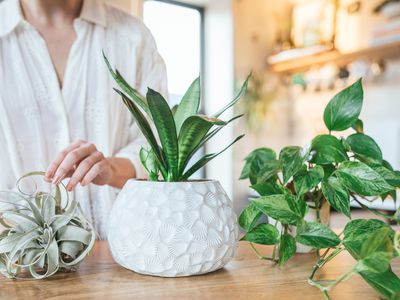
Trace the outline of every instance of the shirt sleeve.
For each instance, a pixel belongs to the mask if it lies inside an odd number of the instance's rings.
[[[149,87],[159,92],[167,99],[168,92],[167,83],[167,73],[165,64],[157,49],[154,39],[149,32],[146,33],[147,37],[137,59],[140,63],[138,64],[136,88],[141,94],[145,95]],[[115,156],[129,159],[133,165],[136,171],[136,178],[146,178],[147,175],[140,161],[139,156],[140,149],[148,147],[148,143],[143,135],[140,131],[135,121],[132,119],[129,132],[128,144],[119,151]]]

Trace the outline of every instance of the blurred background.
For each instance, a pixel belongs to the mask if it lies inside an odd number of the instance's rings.
[[[203,85],[203,112],[214,112],[232,98],[235,92],[251,70],[253,75],[248,92],[234,113],[245,112],[247,116],[228,130],[207,146],[207,153],[220,149],[240,133],[245,132],[247,136],[234,147],[208,165],[202,176],[218,179],[233,199],[237,213],[245,206],[249,195],[248,182],[238,180],[245,156],[256,147],[269,147],[278,151],[286,145],[306,145],[315,135],[326,132],[322,118],[324,107],[334,94],[359,78],[363,77],[365,98],[362,116],[366,133],[374,138],[382,148],[385,159],[399,170],[400,163],[400,0],[179,0],[107,0],[112,5],[117,6],[143,19],[154,35],[160,52],[167,64],[171,105],[176,103],[194,78],[201,73]],[[394,209],[395,204],[390,200],[375,202],[376,207],[388,210]]]
[[[170,101],[174,103],[179,100],[192,79],[201,73],[203,77],[203,111],[213,112],[229,100],[250,71],[254,73],[248,92],[242,102],[235,110],[246,113],[246,117],[238,124],[225,131],[219,139],[208,145],[207,151],[213,151],[228,143],[236,133],[246,132],[246,137],[228,152],[211,163],[205,171],[207,177],[219,179],[234,200],[237,213],[246,204],[249,193],[248,182],[238,180],[245,156],[255,148],[265,146],[278,150],[287,145],[306,145],[315,135],[326,132],[322,118],[324,107],[334,94],[359,78],[363,76],[365,99],[362,114],[366,132],[380,144],[385,158],[398,169],[400,164],[400,0],[279,0],[184,0],[180,1],[158,0],[115,0],[109,2],[141,17],[154,34],[161,54],[164,58],[168,69]],[[394,209],[395,204],[390,200],[374,202],[376,207],[389,210]]]

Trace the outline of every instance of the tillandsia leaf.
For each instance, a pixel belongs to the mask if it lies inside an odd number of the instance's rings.
[[[136,105],[122,92],[116,89],[114,90],[121,96],[123,101],[130,111],[137,122],[139,127],[157,158],[159,167],[165,180],[167,176],[166,169],[167,167],[165,163],[163,155],[153,132],[150,125],[145,117]]]
[[[26,205],[17,204],[13,207],[0,208],[0,218],[10,215],[14,216],[11,227],[0,235],[0,273],[9,278],[19,278],[28,273],[33,279],[41,279],[49,277],[56,273],[60,268],[69,269],[76,268],[93,247],[95,240],[95,234],[93,228],[83,215],[78,204],[74,201],[69,202],[66,198],[67,207],[63,208],[60,206],[62,201],[55,198],[61,197],[62,193],[53,194],[41,191],[37,191],[31,194],[23,194],[18,201],[24,201]],[[31,176],[44,174],[44,172],[33,172],[21,178],[25,178]],[[60,214],[55,213],[60,210]],[[17,228],[21,229],[19,233]]]
[[[284,234],[280,236],[279,249],[279,265],[283,265],[292,257],[293,257],[296,252],[296,242],[294,237],[289,234]]]
[[[336,177],[331,176],[327,180],[323,181],[322,186],[322,191],[324,196],[331,206],[337,211],[342,213],[349,218],[351,217],[350,208],[350,196],[347,190]]]
[[[327,226],[321,223],[317,222],[305,222],[303,226],[298,227],[297,235],[296,238],[297,242],[302,244],[316,249],[331,248],[337,246],[341,242],[339,237]]]
[[[255,203],[251,203],[245,208],[244,208],[239,217],[239,224],[244,230],[248,231],[252,230],[262,215],[262,212],[253,204]]]
[[[361,162],[352,161],[348,161],[342,163],[336,171],[335,173],[338,178],[343,186],[356,193],[363,196],[378,196],[386,192],[388,192],[394,189],[394,187],[390,185],[385,181],[383,177],[367,165]]]
[[[252,75],[251,72],[247,77],[238,93],[234,99],[228,104],[212,116],[217,117],[217,118],[227,110],[236,104],[244,94],[246,92],[249,80]]]
[[[109,71],[112,76],[121,89],[130,96],[132,100],[134,100],[137,105],[143,109],[150,118],[152,118],[146,99],[135,89],[129,85],[119,72],[116,70],[114,71],[103,50],[103,57]]]
[[[161,94],[149,88],[147,93],[148,105],[154,121],[162,147],[163,153],[165,154],[168,172],[167,181],[178,181],[178,156],[179,152],[178,147],[178,138],[176,132],[176,128],[174,118],[167,102]]]
[[[336,137],[329,135],[319,135],[313,139],[312,144],[312,152],[314,152],[313,159],[312,157],[311,162],[317,164],[321,165],[325,165],[333,163],[339,163],[348,160],[346,152],[341,142]]]
[[[345,130],[349,128],[358,120],[361,110],[363,102],[363,91],[361,79],[337,94],[333,98],[328,104],[324,112],[324,120],[325,124],[330,131],[341,131]]]
[[[179,166],[178,169],[180,174],[183,172],[193,154],[199,145],[202,142],[209,131],[214,125],[223,126],[227,124],[225,121],[215,118],[210,118],[206,116],[202,115],[194,115],[187,118],[184,122],[182,126],[179,134],[178,143],[179,151],[178,162]]]
[[[301,147],[294,146],[290,146],[282,149],[279,156],[279,160],[281,164],[282,168],[283,176],[283,181],[285,185],[290,179],[294,175],[301,170],[304,163],[308,156],[308,154],[304,154]]]
[[[252,203],[262,212],[268,216],[284,224],[295,225],[303,218],[302,214],[290,203],[292,199],[286,195],[282,194],[280,195],[276,195],[266,196],[254,199],[251,199]]]
[[[191,167],[190,167],[188,171],[186,171],[182,177],[183,181],[184,180],[188,178],[197,171],[203,167],[210,161],[225,151],[238,141],[244,137],[244,134],[238,137],[226,147],[220,151],[216,153],[210,154],[208,154],[204,156]]]
[[[185,121],[189,117],[198,113],[200,103],[201,91],[200,77],[197,77],[192,83],[189,88],[184,95],[176,110],[174,116],[176,127],[176,131],[178,135],[182,125]]]
[[[241,239],[242,241],[246,241],[258,244],[267,245],[274,245],[278,243],[279,239],[279,233],[277,229],[273,226],[269,224],[259,224],[244,235]]]
[[[256,173],[268,163],[269,161],[276,160],[277,156],[274,150],[267,148],[260,148],[253,150],[245,159],[246,163],[241,173],[240,179],[245,179],[249,178],[250,172],[250,170],[253,164],[253,170]]]
[[[381,164],[383,159],[381,150],[377,143],[373,139],[367,135],[363,134],[357,134],[359,133],[351,135],[346,139],[351,148],[351,151],[355,154],[357,159],[366,163],[372,163]]]
[[[324,176],[324,171],[322,167],[318,165],[317,165],[309,170],[305,168],[295,174],[293,179],[295,188],[296,194],[300,196],[309,191],[313,189],[323,180]]]

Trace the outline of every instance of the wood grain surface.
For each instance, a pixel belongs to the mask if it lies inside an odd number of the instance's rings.
[[[240,243],[235,259],[223,269],[210,274],[183,278],[161,278],[140,275],[121,267],[114,262],[110,254],[107,243],[103,241],[99,241],[90,255],[81,265],[78,271],[73,273],[60,273],[49,279],[40,281],[0,279],[0,300],[23,299],[41,300],[46,299],[102,299],[192,299],[243,299],[247,300],[260,299],[311,299],[324,299],[319,290],[308,285],[307,280],[315,259],[315,254],[299,254],[284,267],[278,267],[270,262],[258,260],[247,243]],[[340,285],[331,293],[332,299],[378,299],[377,295],[359,276],[355,276],[348,281]],[[343,254],[328,264],[319,278],[333,279],[345,272],[354,264],[354,260],[347,254]],[[396,262],[393,269],[398,273],[400,270],[400,263]],[[271,247],[263,247],[262,252],[267,253],[271,252]]]

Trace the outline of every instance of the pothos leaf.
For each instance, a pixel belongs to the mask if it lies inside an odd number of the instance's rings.
[[[251,231],[252,230],[259,219],[261,217],[262,213],[253,203],[250,203],[242,212],[239,217],[239,224],[243,229],[247,231]]]
[[[273,226],[269,224],[259,224],[244,235],[241,240],[264,245],[275,245],[278,241],[279,233],[277,229]]]
[[[296,252],[296,242],[294,237],[288,234],[283,234],[280,239],[279,246],[279,265],[284,265]]]

